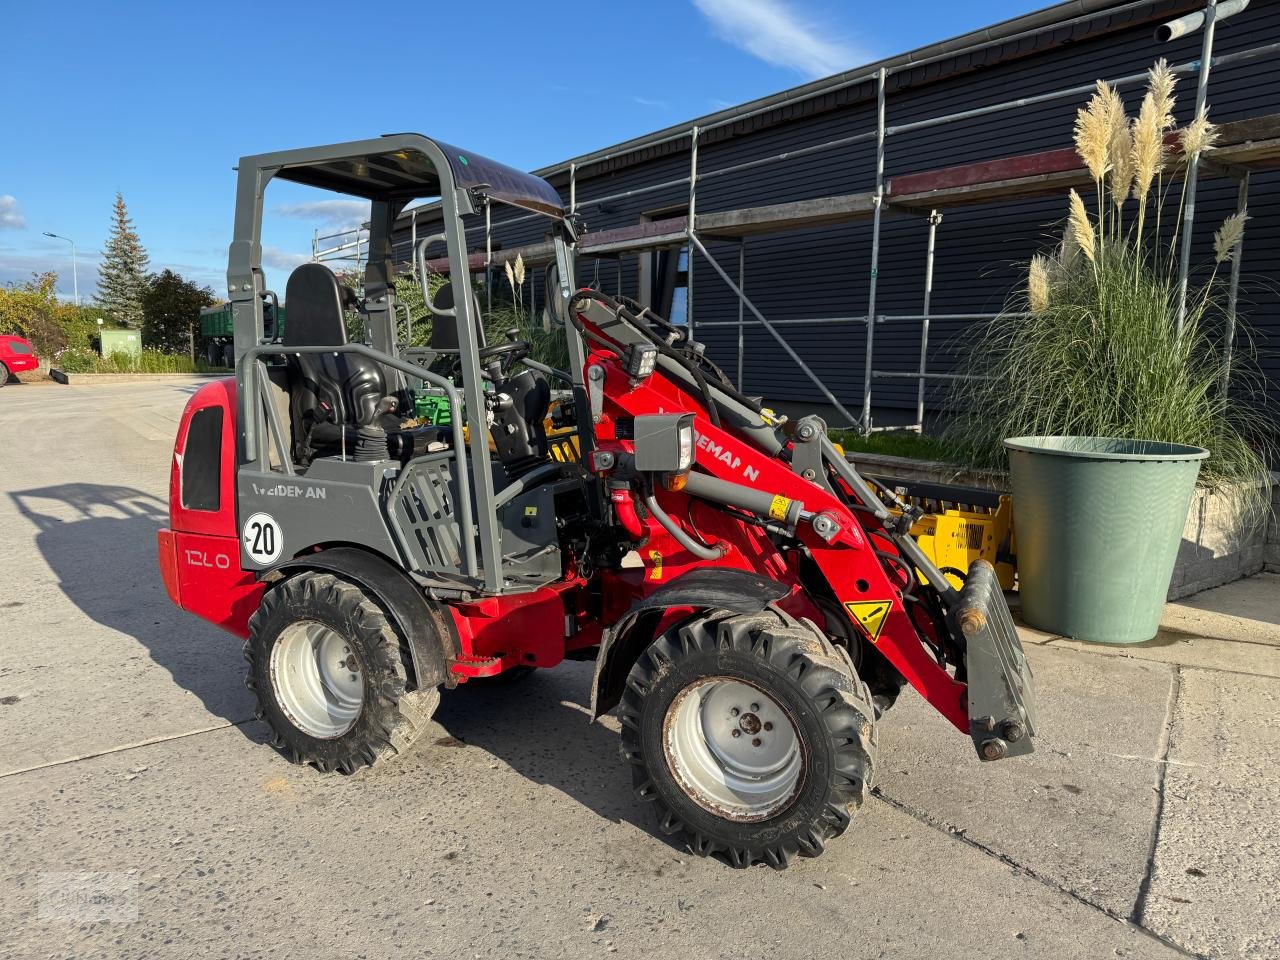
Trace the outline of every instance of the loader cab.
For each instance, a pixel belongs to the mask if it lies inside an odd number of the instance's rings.
[[[342,543],[380,554],[444,596],[528,590],[563,576],[557,520],[567,500],[584,498],[582,472],[553,454],[546,427],[553,394],[561,392],[566,410],[578,409],[584,348],[575,330],[567,327],[571,373],[540,364],[517,332],[489,343],[471,275],[484,267],[466,248],[466,228],[484,223],[490,205],[509,205],[545,219],[554,243],[557,281],[547,295],[566,304],[573,289],[571,248],[575,238],[558,194],[546,181],[417,133],[371,140],[247,157],[240,161],[234,236],[229,253],[228,290],[234,316],[235,414],[226,427],[235,431],[235,512],[244,571],[263,571],[308,552]],[[282,330],[268,330],[264,321],[279,293],[268,288],[260,257],[266,190],[277,179],[370,200],[369,254],[360,297],[323,263],[304,263],[290,272],[279,299],[289,316]],[[411,271],[422,290],[431,325],[429,350],[402,350],[405,308],[396,300],[395,278]],[[438,231],[397,247],[393,230],[407,203],[422,198],[437,199]],[[416,417],[425,396],[441,414],[428,423]],[[352,335],[351,317],[359,316],[367,343]]]

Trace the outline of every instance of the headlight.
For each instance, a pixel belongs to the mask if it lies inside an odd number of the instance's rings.
[[[685,471],[691,468],[694,458],[694,441],[692,423],[682,424],[679,429],[678,464],[677,470]]]

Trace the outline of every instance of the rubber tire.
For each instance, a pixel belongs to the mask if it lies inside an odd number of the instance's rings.
[[[409,659],[402,637],[379,606],[358,587],[329,573],[303,572],[269,589],[249,623],[250,635],[243,648],[250,667],[246,685],[258,696],[258,716],[274,731],[273,745],[293,763],[312,765],[323,772],[338,771],[347,774],[407,750],[426,727],[441,697],[437,688],[410,691]],[[277,700],[270,674],[271,652],[283,629],[300,620],[318,620],[343,635],[360,661],[364,680],[364,703],[352,727],[334,739],[315,738],[294,725]]]
[[[816,626],[771,607],[758,614],[736,615],[721,610],[685,622],[655,640],[631,669],[619,708],[623,757],[632,767],[636,796],[656,805],[660,827],[667,835],[682,835],[695,855],[719,855],[731,865],[742,869],[760,861],[783,870],[795,855],[815,857],[822,853],[826,841],[843,833],[873,786],[876,740],[870,691],[858,678],[846,653],[831,644]],[[804,779],[792,803],[768,820],[744,823],[717,816],[688,796],[672,775],[663,749],[664,723],[669,708],[681,689],[707,676],[724,676],[749,681],[762,689],[789,711],[808,757]]]
[[[8,384],[10,376],[10,372],[7,366],[2,362],[0,362],[0,388]]]

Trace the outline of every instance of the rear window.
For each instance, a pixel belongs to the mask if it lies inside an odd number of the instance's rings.
[[[16,339],[9,341],[9,346],[14,354],[30,354],[32,351],[30,344],[25,341]]]
[[[182,480],[181,500],[183,508],[204,511],[217,511],[220,507],[220,488],[223,412],[223,407],[208,407],[199,410],[193,415],[189,425],[181,472]]]

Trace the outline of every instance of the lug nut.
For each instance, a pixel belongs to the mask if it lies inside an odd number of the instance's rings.
[[[1011,720],[1002,725],[1002,734],[1005,740],[1011,743],[1018,742],[1024,735],[1024,729],[1022,725],[1016,721]]]
[[[759,703],[751,703],[751,712],[757,712],[761,709]]]
[[[753,738],[752,743],[753,747],[757,747],[761,746],[761,740],[758,738]]]
[[[737,738],[741,736],[741,731],[736,728],[731,731],[731,737]]]
[[[774,728],[771,722],[765,722],[762,728],[766,731],[770,731]]]

